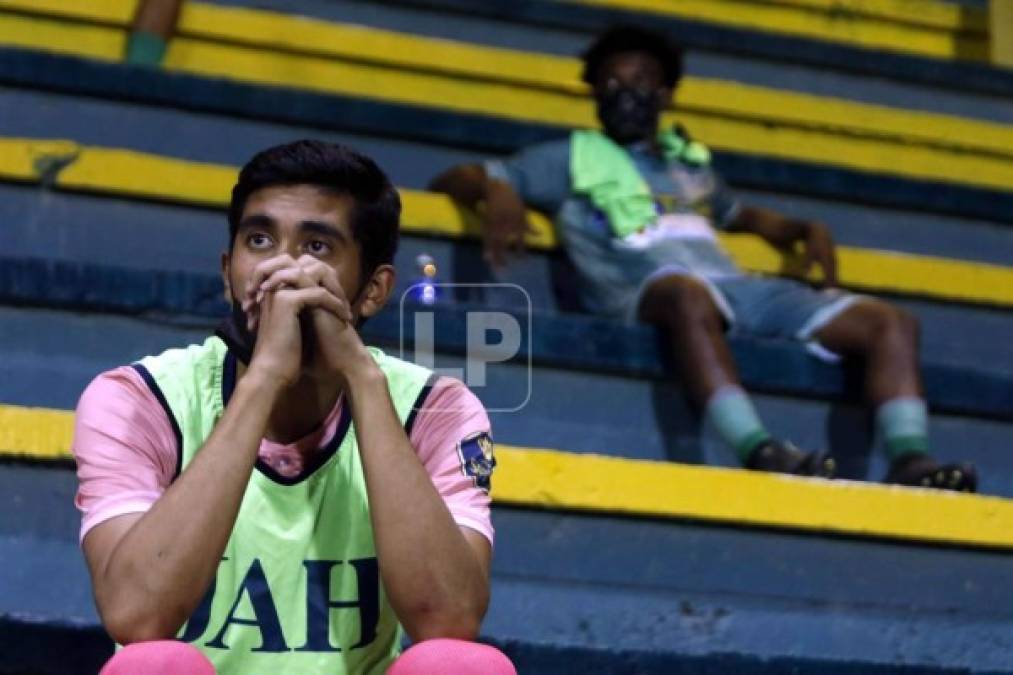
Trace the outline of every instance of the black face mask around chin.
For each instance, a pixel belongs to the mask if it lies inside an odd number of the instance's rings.
[[[605,94],[597,99],[597,109],[599,118],[607,135],[618,143],[629,143],[652,138],[656,133],[661,110],[656,92],[647,92],[630,87],[620,87]]]
[[[233,298],[230,314],[220,322],[215,331],[215,335],[224,341],[231,352],[245,365],[249,365],[253,352],[256,340],[256,334],[247,328],[247,316],[238,302]]]

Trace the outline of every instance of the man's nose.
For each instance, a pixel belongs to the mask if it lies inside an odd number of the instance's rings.
[[[298,259],[301,254],[301,243],[295,238],[283,238],[281,242],[280,252],[290,255],[294,259]]]

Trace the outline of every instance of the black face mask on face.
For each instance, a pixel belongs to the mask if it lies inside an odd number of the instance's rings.
[[[620,87],[606,93],[597,99],[598,115],[607,135],[619,143],[629,143],[653,137],[656,132],[660,114],[659,98],[656,92],[648,92],[630,87]]]

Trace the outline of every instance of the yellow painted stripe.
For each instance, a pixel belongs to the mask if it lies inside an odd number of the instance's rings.
[[[936,492],[839,481],[831,482],[718,468],[570,453],[552,450],[498,446],[493,503],[550,509],[596,512],[642,517],[681,518],[746,526],[771,527],[923,542],[1013,548],[1013,501],[989,497]],[[68,411],[0,405],[0,455],[42,460],[70,459],[74,415]]]
[[[568,453],[550,450],[498,447],[493,503],[640,516],[683,518],[715,522],[941,543],[965,544],[1007,548],[1013,547],[1013,501],[997,498],[918,490],[854,482],[817,480],[728,469]]]
[[[591,101],[559,92],[518,88],[509,84],[487,81],[464,82],[457,78],[431,74],[424,75],[367,64],[343,63],[312,57],[266,53],[259,50],[218,45],[181,39],[173,42],[167,55],[166,68],[202,75],[213,75],[264,84],[290,86],[297,82],[310,90],[431,107],[437,102],[442,109],[571,127],[588,127],[597,125]],[[949,152],[929,147],[860,136],[846,137],[834,132],[697,113],[687,110],[678,117],[698,137],[717,149],[861,170],[1003,190],[1013,185],[1013,162],[1005,157],[984,156],[976,152]]]
[[[577,3],[672,16],[777,33],[802,36],[830,42],[908,52],[941,58],[987,59],[987,16],[978,9],[953,7],[950,3],[922,0],[684,0],[674,3],[669,0],[571,0]],[[0,7],[27,12],[88,20],[125,24],[133,14],[136,0],[93,0],[83,3],[60,0],[0,0]]]
[[[166,65],[170,69],[278,86],[299,86],[311,90],[368,98],[559,125],[579,127],[596,125],[592,106],[573,79],[576,61],[545,56],[546,66],[539,75],[533,64],[544,57],[440,41],[303,20],[319,45],[372,44],[370,58],[380,59],[379,54],[430,54],[423,73],[401,61],[336,61],[333,54],[317,57],[181,38],[171,45]],[[719,81],[699,79],[687,81],[680,95],[680,119],[699,137],[718,149],[926,179],[947,181],[1004,190],[1013,184],[1013,127],[785,92]],[[301,33],[283,22],[297,19],[232,8],[209,8],[193,2],[193,16],[214,15],[219,26],[249,26],[248,39],[271,45],[275,34],[264,32],[277,23],[286,29],[284,35]],[[524,88],[503,77],[505,73],[536,73]],[[107,56],[118,54],[119,42],[104,47]],[[197,25],[212,24],[210,17],[190,20]],[[462,63],[478,64],[472,69],[451,66]],[[218,31],[235,37],[232,29]],[[22,37],[33,33],[18,30]]]
[[[120,59],[124,51],[125,39],[123,32],[116,28],[80,23],[76,23],[9,14],[0,14],[0,45],[34,49],[74,56],[108,61]]]
[[[946,301],[1013,306],[1013,268],[930,256],[914,255],[897,252],[838,246],[838,273],[841,285],[855,290],[874,291],[919,296]],[[800,257],[786,256],[756,237],[747,235],[718,233],[721,243],[740,267],[751,272],[781,276],[802,277]],[[814,271],[807,278],[816,281],[821,277]]]
[[[156,156],[125,150],[83,147],[77,160],[61,172],[57,184],[63,187],[225,207],[238,169]],[[1006,305],[1013,305],[1013,269],[997,266],[931,257],[842,247],[838,251],[841,283],[851,288],[927,296],[947,300]],[[445,196],[410,190],[402,190],[404,205],[403,229],[408,232],[427,233],[453,237],[476,236],[479,231],[477,222],[464,216]],[[799,276],[797,261],[783,255],[754,236],[720,234],[721,239],[737,263],[748,271]],[[532,213],[533,234],[528,244],[537,248],[551,248],[557,245],[551,223],[542,215]]]
[[[710,5],[733,4],[731,10],[742,10],[752,6],[763,6],[797,11],[836,15],[842,20],[853,18],[889,21],[948,31],[988,32],[987,12],[971,7],[960,7],[952,3],[933,0],[679,0],[679,4],[666,0],[637,0],[644,3],[646,10],[656,14],[659,10],[670,9],[689,14],[694,10],[694,2],[705,2]],[[138,0],[88,0],[84,2],[69,2],[65,0],[0,0],[0,8],[17,10],[25,12],[71,17],[94,21],[111,21],[125,24],[133,15]],[[627,0],[599,0],[601,4],[622,8]],[[729,9],[712,10],[728,13]],[[675,9],[675,3],[684,6]]]
[[[0,454],[7,456],[18,456],[47,460],[72,458],[70,450],[73,433],[73,413],[69,411],[40,408],[5,405],[0,404]]]
[[[220,6],[188,2],[181,23],[182,34],[204,40],[232,42],[273,50],[278,49],[416,71],[423,70],[479,80],[492,80],[533,87],[547,87],[571,95],[583,95],[587,89],[578,81],[579,64],[576,59],[435,39],[377,29],[328,22],[263,11]],[[679,108],[712,115],[730,115],[774,124],[824,127],[831,131],[860,133],[907,142],[931,143],[941,147],[974,149],[980,152],[1013,155],[1013,130],[1009,126],[943,115],[916,112],[703,78],[687,78],[679,92]],[[291,84],[312,86],[311,82],[296,82]]]
[[[221,207],[227,206],[231,189],[238,173],[238,168],[176,159],[119,149],[82,147],[76,160],[59,174],[57,185],[65,188],[179,202],[198,205]]]
[[[56,185],[62,188],[215,207],[226,207],[238,169],[118,149],[82,146],[66,141],[37,141],[29,139],[0,139],[0,177],[9,180],[38,180],[37,168],[40,159],[76,157],[57,177]],[[939,298],[943,300],[1013,306],[1013,268],[948,259],[840,246],[838,250],[840,280],[846,287]],[[480,229],[474,215],[465,214],[444,195],[401,189],[404,208],[402,227],[405,232],[458,238],[478,236]],[[769,274],[799,276],[798,258],[787,257],[753,236],[718,234],[736,263],[748,271]],[[552,249],[558,245],[551,222],[539,213],[529,212],[533,232],[526,242],[533,248]]]
[[[191,2],[186,5],[180,21],[179,32],[183,36],[202,40],[240,44],[271,50],[284,50],[345,60],[378,64],[415,71],[423,70],[457,75],[474,79],[490,79],[534,86],[543,86],[581,93],[586,89],[579,81],[580,64],[574,59],[422,36],[351,24],[343,24],[267,11]]]
[[[13,10],[27,13],[118,25],[126,25],[134,15],[138,0],[0,0],[0,9]]]
[[[952,2],[944,2],[920,0],[756,0],[768,4],[772,4],[858,17],[875,18],[951,30],[967,30],[981,33],[987,31],[986,11],[972,7],[961,7]]]
[[[212,75],[253,83],[287,87],[471,113],[568,126],[585,126],[595,123],[590,101],[574,94],[553,90],[518,87],[515,82],[489,79],[465,79],[457,75],[430,71],[424,72],[370,62],[340,61],[330,58],[272,52],[258,48],[227,45],[179,37],[171,43],[165,61],[166,69],[200,75]]]
[[[344,25],[260,11],[191,3],[180,28],[184,34],[195,37],[244,43],[268,49],[282,48],[414,70],[423,69],[481,80],[495,80],[531,86],[549,87],[571,95],[583,95],[587,88],[578,80],[580,65],[576,59],[441,40],[376,29]],[[716,116],[731,116],[783,125],[822,127],[839,132],[856,132],[879,137],[933,144],[949,148],[972,148],[980,152],[1013,155],[1013,127],[937,114],[898,110],[892,108],[703,78],[688,78],[679,91],[679,108]]]
[[[1013,69],[1013,3],[993,1],[990,5],[989,21],[990,25],[990,59],[994,66]]]
[[[42,176],[42,170],[47,162],[54,160],[61,160],[74,156],[78,150],[78,145],[70,141],[55,141],[0,138],[0,171],[5,178],[20,181],[38,181]]]
[[[719,120],[725,118],[747,120],[766,126],[797,127],[841,136],[845,146],[855,136],[889,143],[916,144],[951,152],[972,152],[978,156],[1013,158],[1013,126],[933,113],[893,108],[876,104],[858,103],[847,100],[779,90],[708,78],[686,78],[678,92],[678,111]]]
[[[942,151],[922,145],[886,142],[876,138],[859,136],[846,137],[816,129],[787,126],[769,126],[738,119],[727,119],[685,112],[677,116],[697,138],[707,141],[712,148],[751,155],[789,160],[920,180],[937,181],[1008,192],[1013,184],[1013,161],[1008,157],[990,156],[974,151]]]
[[[584,97],[587,88],[579,81],[580,64],[576,59],[435,39],[371,28],[344,25],[260,11],[191,3],[182,23],[183,34],[199,38],[237,42],[268,49],[286,49],[414,71],[422,70],[484,81],[507,82],[528,87],[549,87],[564,95]],[[767,124],[821,128],[834,133],[857,133],[908,143],[913,142],[1013,157],[1013,127],[938,114],[910,111],[705,78],[687,78],[678,94],[679,109],[715,117],[730,116]],[[577,119],[591,125],[594,119],[584,114]]]
[[[613,8],[636,12],[671,16],[731,26],[751,30],[758,30],[868,48],[903,52],[944,59],[986,60],[988,52],[988,40],[984,31],[985,17],[982,12],[966,11],[972,20],[943,27],[930,20],[917,19],[914,11],[887,16],[851,10],[863,4],[855,0],[844,3],[805,3],[747,0],[638,0],[566,0],[575,4]],[[924,6],[926,17],[940,17],[943,13],[930,11],[942,2],[918,2],[918,6]],[[900,3],[892,3],[896,9]]]
[[[56,184],[62,188],[226,208],[239,168],[177,159],[120,149],[89,147],[78,147],[76,160],[60,173]],[[480,226],[473,214],[462,215],[460,209],[444,195],[400,188],[404,209],[402,226],[405,231],[434,234],[456,238],[480,235]],[[547,249],[557,246],[552,226],[545,218],[535,215],[536,227],[528,242],[531,247]],[[0,175],[6,174],[5,162],[0,161]]]

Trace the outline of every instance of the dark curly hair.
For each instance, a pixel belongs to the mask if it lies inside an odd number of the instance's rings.
[[[308,184],[353,197],[354,205],[350,217],[350,226],[354,240],[360,245],[363,279],[368,278],[379,265],[392,263],[398,244],[401,203],[399,195],[388,178],[373,160],[343,145],[313,140],[301,140],[260,151],[244,166],[233,189],[228,212],[230,251],[234,244],[242,214],[249,196],[258,190],[271,186]]]
[[[600,34],[582,55],[584,65],[581,77],[589,85],[594,86],[599,71],[603,63],[612,55],[625,52],[645,52],[654,58],[662,68],[665,85],[671,88],[675,88],[683,74],[683,49],[670,41],[664,34],[634,25],[617,25]]]

